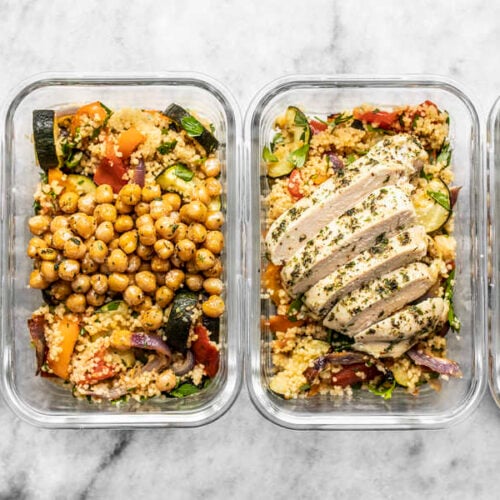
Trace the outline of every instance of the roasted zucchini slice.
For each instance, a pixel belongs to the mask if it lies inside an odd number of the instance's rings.
[[[162,113],[171,119],[177,126],[185,130],[190,137],[194,138],[206,151],[208,155],[218,148],[219,143],[212,133],[205,128],[197,119],[180,106],[176,104],[172,104]]]
[[[195,174],[184,165],[180,164],[177,164],[167,168],[156,177],[156,181],[163,191],[170,192],[174,192],[179,194],[184,198],[191,199],[194,192],[195,184],[193,178]]]
[[[180,291],[174,297],[168,319],[165,325],[165,331],[167,338],[167,342],[171,347],[177,351],[185,353],[187,349],[187,341],[189,336],[189,332],[193,322],[197,310],[198,298],[197,294],[187,291]]]
[[[58,134],[58,127],[54,110],[33,110],[33,128],[35,151],[38,163],[43,170],[47,171],[51,168],[56,168],[60,166],[62,162],[61,156],[56,144],[56,138]]]
[[[92,193],[96,191],[97,187],[91,178],[83,175],[73,174],[68,174],[67,177],[67,182],[70,186],[71,191],[77,192],[80,196],[86,194]]]
[[[450,192],[446,183],[439,178],[433,178],[427,182],[425,186],[419,188],[412,198],[412,201],[416,211],[418,220],[425,228],[427,233],[432,233],[442,228],[446,223],[450,217],[452,212],[451,205]]]

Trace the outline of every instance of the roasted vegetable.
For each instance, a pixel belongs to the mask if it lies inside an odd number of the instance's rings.
[[[419,223],[425,227],[427,233],[431,233],[440,229],[445,225],[452,213],[450,196],[450,192],[445,182],[438,178],[433,178],[429,180],[424,188],[420,188],[415,194],[412,199],[417,215]]]
[[[196,140],[206,151],[208,155],[217,149],[219,144],[217,139],[193,116],[180,106],[176,104],[172,104],[163,112],[168,117],[179,127],[185,130],[189,136]]]
[[[169,316],[165,326],[165,331],[168,343],[173,349],[182,353],[186,353],[189,333],[197,308],[198,300],[198,296],[192,292],[186,291],[182,291],[177,293],[173,300]]]
[[[195,186],[193,179],[193,172],[184,165],[180,164],[176,164],[166,169],[157,176],[156,181],[163,191],[170,192],[174,192],[179,194],[184,198],[190,199],[193,194]]]
[[[61,157],[57,149],[56,143],[57,131],[57,122],[55,118],[55,112],[52,110],[33,110],[33,129],[36,157],[41,168],[46,171],[51,168],[55,168],[60,166],[62,162]]]

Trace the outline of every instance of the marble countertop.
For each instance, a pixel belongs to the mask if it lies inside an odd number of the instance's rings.
[[[500,58],[493,56],[500,44],[500,3],[475,0],[401,2],[397,0],[362,1],[304,0],[239,2],[227,0],[148,0],[124,2],[119,0],[74,2],[59,0],[0,0],[0,99],[22,79],[41,71],[126,72],[198,71],[208,74],[230,86],[244,113],[254,93],[272,79],[291,73],[368,74],[431,73],[453,77],[472,91],[483,121],[500,90]],[[495,478],[500,466],[500,412],[487,392],[474,415],[448,430],[432,431],[297,432],[280,428],[263,419],[252,406],[245,388],[231,410],[219,420],[203,428],[127,431],[91,430],[40,430],[18,420],[0,398],[0,499],[201,498],[365,498],[498,498]]]

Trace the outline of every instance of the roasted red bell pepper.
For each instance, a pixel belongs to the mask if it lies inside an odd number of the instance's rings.
[[[291,173],[289,177],[288,184],[288,189],[291,195],[298,200],[303,197],[300,191],[300,187],[302,182],[302,178],[299,169],[294,169]]]
[[[363,112],[355,111],[353,116],[357,119],[370,124],[376,124],[380,128],[385,129],[389,129],[392,127],[398,116],[398,112],[375,111],[371,111]]]
[[[123,186],[129,182],[124,177],[127,171],[127,169],[122,158],[117,156],[115,150],[114,145],[110,140],[106,144],[106,152],[105,156],[101,161],[94,174],[94,182],[98,185],[105,184],[109,184],[115,193],[118,193]]]
[[[191,349],[195,357],[196,362],[204,365],[206,374],[211,378],[216,375],[219,367],[219,353],[217,348],[210,340],[208,331],[202,324],[197,324],[194,329],[197,336],[197,340],[193,342]]]
[[[324,123],[314,120],[310,120],[309,122],[311,130],[312,130],[313,134],[317,134],[321,132],[326,130],[328,127],[328,125]]]
[[[371,366],[367,366],[363,363],[345,366],[342,370],[336,373],[332,374],[331,384],[335,386],[346,387],[354,384],[358,382],[366,382],[371,380],[382,373],[373,365]]]

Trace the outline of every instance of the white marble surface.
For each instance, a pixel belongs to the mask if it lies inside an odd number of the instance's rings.
[[[0,98],[20,80],[40,71],[150,71],[193,70],[209,74],[230,86],[244,112],[254,92],[271,80],[288,73],[355,73],[359,74],[436,73],[450,76],[465,84],[476,98],[484,124],[487,111],[500,91],[500,58],[496,57],[500,41],[500,3],[476,0],[370,1],[301,0],[232,2],[227,0],[86,1],[77,3],[60,0],[0,0]],[[244,389],[233,408],[220,420],[204,428],[183,430],[105,431],[98,430],[60,431],[35,429],[19,421],[0,400],[0,499],[189,498],[437,498],[498,498],[497,477],[500,464],[500,413],[487,393],[474,416],[446,431],[368,432],[294,432],[274,426],[255,412]]]

